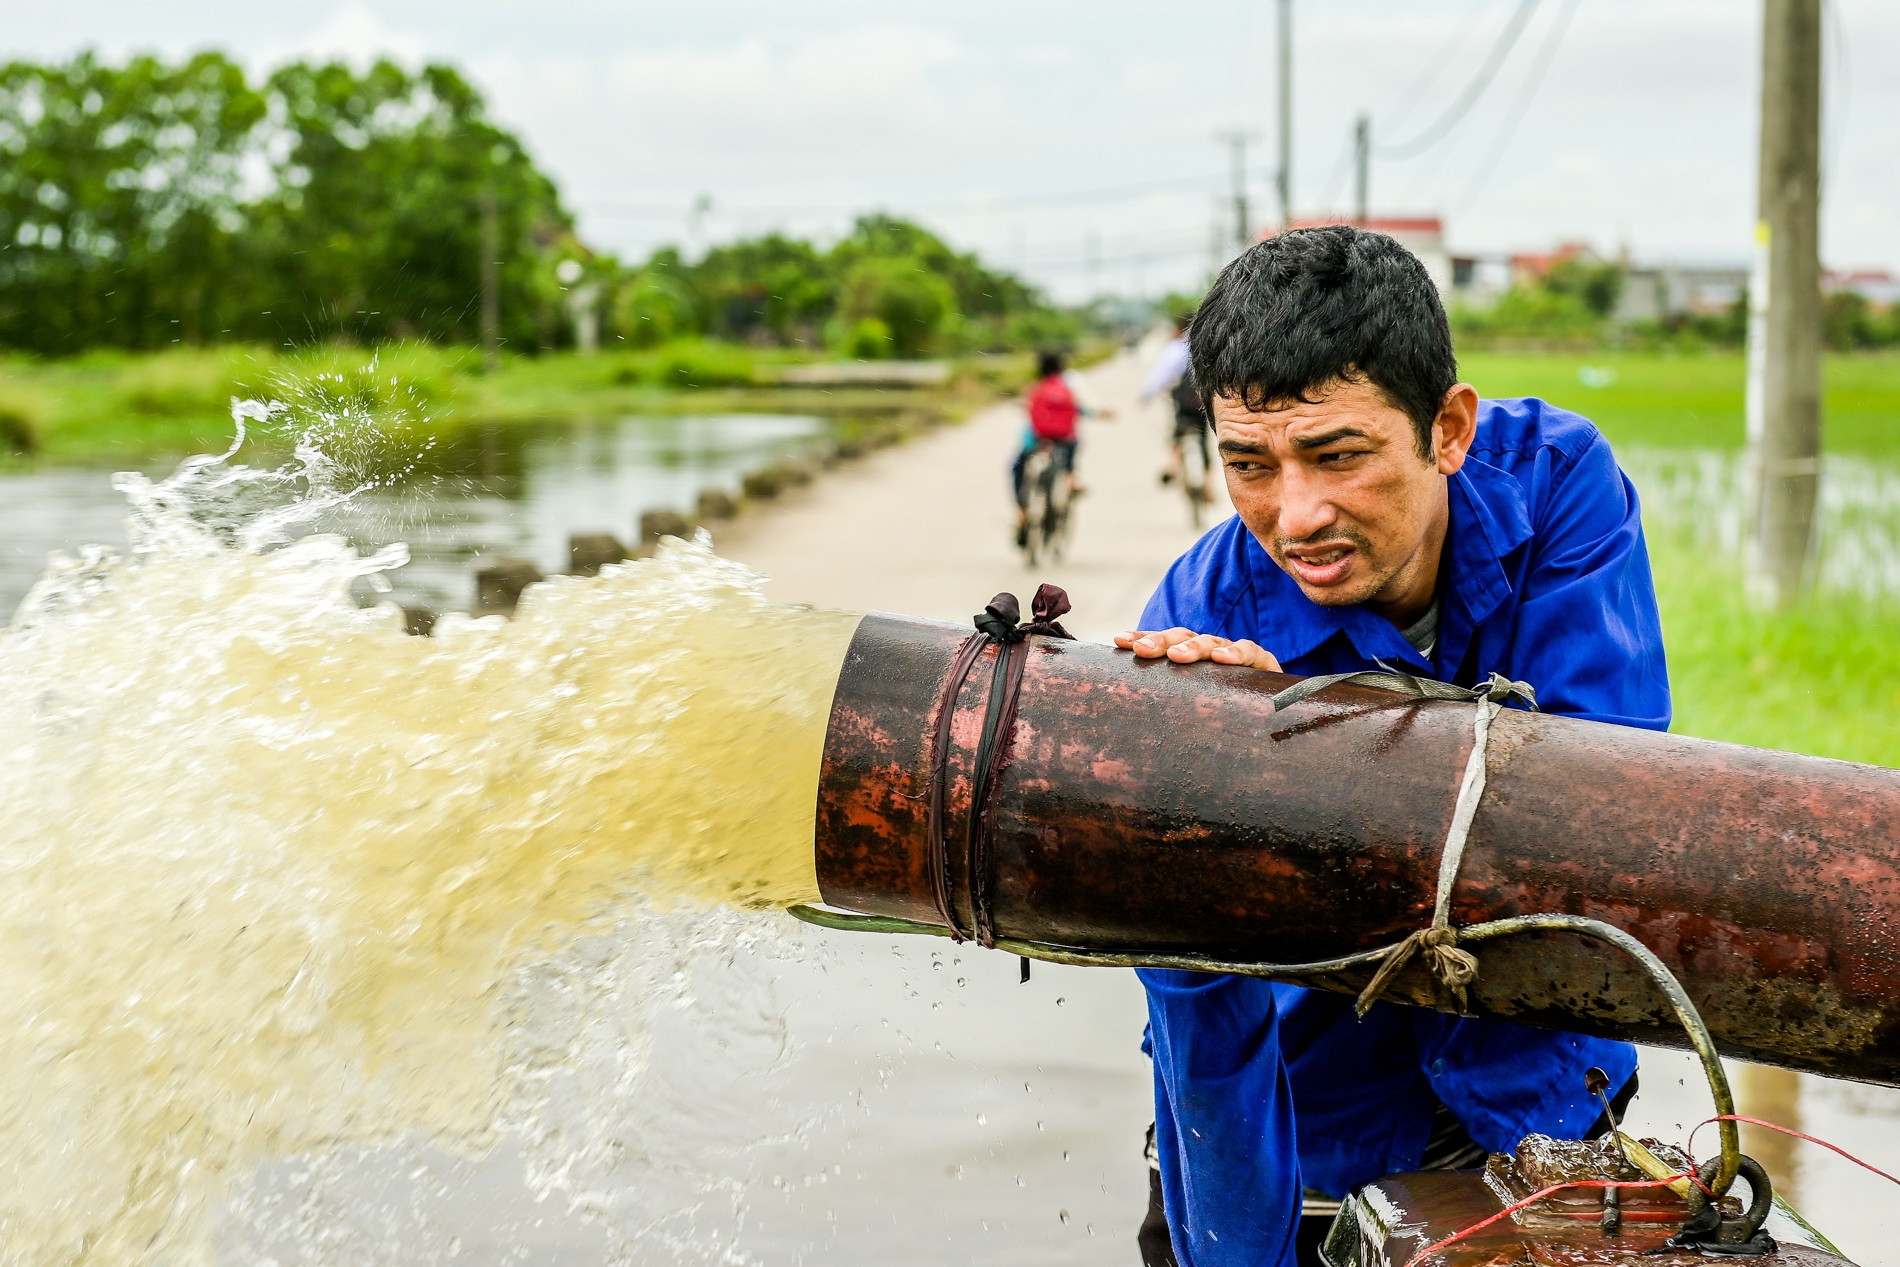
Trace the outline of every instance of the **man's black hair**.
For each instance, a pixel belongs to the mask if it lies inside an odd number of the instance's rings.
[[[1063,373],[1064,363],[1062,353],[1055,351],[1043,351],[1038,354],[1038,367],[1037,374],[1040,379]]]
[[[1249,409],[1262,410],[1275,402],[1299,400],[1310,404],[1339,383],[1367,380],[1413,421],[1420,458],[1431,457],[1431,427],[1458,375],[1448,322],[1434,283],[1417,257],[1386,235],[1339,225],[1287,231],[1254,245],[1225,268],[1199,306],[1189,333],[1193,379],[1209,408],[1215,394],[1240,399]]]

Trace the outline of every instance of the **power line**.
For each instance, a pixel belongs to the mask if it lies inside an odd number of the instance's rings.
[[[1445,68],[1454,62],[1453,53],[1478,24],[1489,10],[1492,0],[1477,0],[1469,22],[1455,30],[1426,62],[1424,70],[1408,87],[1400,99],[1404,105],[1381,110],[1382,115],[1403,119],[1409,117],[1436,85]]]
[[[1473,203],[1506,151],[1531,102],[1544,80],[1581,0],[1569,0],[1553,24],[1519,95],[1505,119],[1504,125],[1490,152],[1479,165],[1473,179],[1460,199],[1457,210],[1459,215]]]
[[[1202,189],[1220,184],[1221,175],[1194,177],[1172,177],[1101,188],[987,198],[968,198],[911,204],[911,210],[918,213],[953,214],[990,214],[1041,207],[1057,207],[1121,200],[1169,190]],[[721,204],[721,211],[735,215],[818,215],[851,214],[876,204],[876,199],[858,203],[802,204]],[[692,209],[689,203],[597,203],[585,209],[592,214],[627,218],[685,216]]]
[[[1508,56],[1540,0],[1521,0],[1518,7],[1469,83],[1436,120],[1411,140],[1396,145],[1376,147],[1381,158],[1402,159],[1413,157],[1433,147],[1461,123],[1471,108],[1487,89]]]

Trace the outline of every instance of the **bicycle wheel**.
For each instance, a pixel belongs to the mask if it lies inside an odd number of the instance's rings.
[[[1026,524],[1022,539],[1022,547],[1028,567],[1033,569],[1038,565],[1043,543],[1042,535],[1043,505],[1045,498],[1045,473],[1051,465],[1043,454],[1038,453],[1030,456],[1025,466],[1024,485],[1026,492],[1026,505],[1024,509]]]
[[[1037,519],[1038,535],[1033,532],[1029,536],[1041,536],[1043,551],[1057,562],[1062,562],[1062,531],[1068,519],[1068,507],[1062,504],[1062,494],[1056,490],[1056,483],[1063,477],[1054,462],[1046,462],[1036,482],[1042,512]]]
[[[1191,526],[1198,532],[1202,528],[1204,512],[1207,504],[1208,482],[1211,477],[1208,456],[1204,447],[1205,439],[1199,435],[1182,437],[1182,484],[1189,508]]]

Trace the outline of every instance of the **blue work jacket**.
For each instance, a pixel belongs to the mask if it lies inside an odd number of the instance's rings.
[[[1155,1079],[1157,1141],[1166,1211],[1181,1267],[1291,1267],[1302,1184],[1339,1196],[1374,1178],[1416,1167],[1427,1144],[1436,1103],[1443,1102],[1487,1150],[1509,1150],[1528,1132],[1575,1138],[1601,1111],[1583,1083],[1586,1069],[1600,1065],[1620,1088],[1636,1070],[1635,1050],[1627,1044],[1383,1003],[1358,1020],[1349,997],[1234,976],[1143,969]],[[1292,674],[1315,675],[1370,668],[1376,660],[1465,685],[1495,671],[1533,685],[1544,711],[1660,730],[1668,727],[1671,710],[1660,625],[1635,491],[1591,422],[1533,398],[1480,402],[1475,442],[1462,469],[1451,478],[1438,640],[1428,663],[1387,620],[1359,606],[1326,608],[1309,601],[1235,516],[1214,528],[1172,566],[1142,615],[1141,629],[1186,628],[1261,645]]]

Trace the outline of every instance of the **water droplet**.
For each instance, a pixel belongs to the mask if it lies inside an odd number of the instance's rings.
[[[1069,1160],[1071,1155],[1069,1150],[1064,1150],[1062,1153],[1062,1160],[1066,1162]]]
[[[1024,1089],[1026,1093],[1033,1093],[1031,1084],[1027,1080],[1024,1084]]]
[[[1035,1125],[1038,1131],[1044,1131],[1046,1128],[1044,1122],[1038,1120]]]
[[[1016,1186],[1020,1188],[1027,1187],[1022,1177],[1020,1175],[1015,1177]]]
[[[1065,1225],[1069,1223],[1071,1217],[1070,1212],[1066,1209],[1061,1209],[1058,1213],[1058,1217],[1061,1224]]]
[[[987,1125],[987,1119],[986,1114],[980,1113],[976,1117],[976,1121],[979,1126]]]
[[[959,988],[965,987],[967,978],[959,977],[956,983]]]
[[[1060,1007],[1066,1004],[1066,998],[1059,996],[1056,1000],[1056,1005]]]

